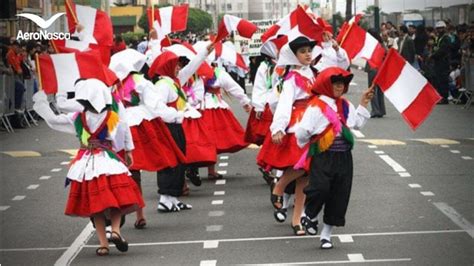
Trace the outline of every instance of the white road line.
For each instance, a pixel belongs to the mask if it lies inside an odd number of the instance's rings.
[[[0,211],[4,211],[10,208],[10,206],[0,206]]]
[[[440,147],[445,148],[449,148],[451,146],[447,145],[440,145]]]
[[[459,154],[461,152],[458,150],[450,150],[451,153],[455,154]]]
[[[219,174],[224,175],[228,174],[227,173],[227,171],[225,170],[220,170],[216,172]]]
[[[353,86],[357,86],[357,83],[354,82],[350,82],[350,85]]]
[[[442,234],[465,233],[467,230],[439,230],[437,231],[416,231],[394,232],[388,232],[366,233],[355,233],[349,234],[353,237],[362,237],[385,236],[393,236],[414,235],[437,234]],[[282,240],[294,240],[319,238],[319,236],[312,236],[309,235],[305,236],[289,236],[273,237],[251,238],[245,238],[223,239],[215,239],[215,241],[230,243],[237,242],[269,241]],[[137,243],[129,243],[129,246],[151,246],[172,245],[195,244],[201,244],[208,240],[189,240],[187,241],[181,241],[159,242]],[[90,248],[97,248],[99,245],[86,245],[83,247]],[[333,237],[339,237],[339,235],[333,235]]]
[[[220,159],[223,160],[228,160],[229,158],[229,156],[220,156]]]
[[[26,198],[26,196],[22,195],[19,195],[15,196],[13,199],[12,197],[12,201],[18,201],[22,200]]]
[[[364,262],[365,260],[365,259],[361,253],[358,253],[354,254],[347,254],[349,261],[354,262]]]
[[[46,180],[51,178],[51,176],[42,176],[38,178],[41,180]]]
[[[384,154],[384,151],[381,151],[377,150],[373,152],[376,154]]]
[[[218,185],[225,185],[226,184],[226,180],[224,179],[219,179],[221,180],[216,180],[215,184]]]
[[[227,167],[228,165],[228,163],[219,163],[219,165],[217,166],[222,167]]]
[[[206,226],[206,231],[209,232],[214,232],[221,231],[223,227],[223,225],[209,225],[211,226]]]
[[[468,156],[462,156],[462,159],[467,160],[472,160],[472,157]]]
[[[375,145],[368,145],[368,148],[372,149],[376,149],[378,147]]]
[[[61,250],[65,250],[69,248],[67,247],[58,247],[54,248],[20,248],[4,249],[0,249],[0,252],[19,252],[36,251],[44,251]]]
[[[387,164],[393,168],[395,172],[406,172],[406,169],[404,168],[389,156],[387,155],[379,155],[380,158],[384,160]]]
[[[411,174],[407,172],[401,172],[398,174],[402,177],[411,177]]]
[[[54,265],[57,266],[66,266],[71,264],[71,263],[74,259],[79,253],[89,240],[92,236],[94,231],[95,231],[91,222],[89,222],[79,235],[74,241],[55,263]]]
[[[217,260],[204,260],[200,261],[200,266],[215,266],[217,264]]]
[[[226,213],[223,211],[210,211],[208,214],[208,216],[213,217],[219,217],[224,215]]]
[[[354,135],[358,138],[364,138],[365,136],[362,132],[358,130],[353,129],[351,130]]]
[[[345,264],[360,263],[360,261],[353,261],[341,260],[339,261],[320,261],[298,262],[290,262],[280,263],[258,264],[244,264],[242,265],[269,266],[280,266],[293,265],[307,265],[328,264]],[[397,259],[376,259],[364,260],[363,263],[372,263],[391,262],[402,262],[411,261],[411,258],[399,258]]]
[[[30,185],[26,188],[29,190],[35,190],[36,189],[41,185],[37,184],[32,184],[34,185]]]
[[[205,249],[209,249],[218,248],[219,242],[220,241],[205,241],[203,244],[203,248]]]
[[[421,191],[423,192],[419,192],[424,196],[434,196],[435,194],[433,192],[429,191]]]
[[[64,161],[59,164],[61,165],[67,165],[71,162],[67,161]]]
[[[55,168],[50,171],[52,172],[58,172],[62,170],[61,168]]]
[[[462,216],[453,208],[447,204],[443,202],[436,202],[434,203],[433,203],[436,207],[456,224],[461,228],[465,230],[471,237],[472,238],[474,238],[474,225],[472,224]]]
[[[339,239],[341,243],[353,243],[354,241],[351,235],[339,235]]]
[[[222,200],[214,200],[210,203],[213,205],[222,205],[224,201]]]
[[[220,196],[225,195],[225,191],[215,191],[214,194],[214,196]]]
[[[417,184],[409,184],[409,187],[412,188],[421,188],[421,185]]]

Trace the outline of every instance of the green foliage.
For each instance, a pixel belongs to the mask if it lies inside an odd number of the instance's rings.
[[[144,39],[142,38],[148,35],[145,33],[125,32],[127,33],[122,33],[121,35],[125,42],[127,44],[131,43],[134,40],[139,42]]]

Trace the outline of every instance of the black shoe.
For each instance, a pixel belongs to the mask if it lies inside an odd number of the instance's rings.
[[[197,186],[201,186],[202,182],[197,169],[193,169],[191,168],[187,170],[186,171],[186,177],[190,180],[193,185]]]
[[[323,249],[332,249],[333,247],[333,246],[332,242],[326,239],[321,239],[321,243],[320,248]]]
[[[286,208],[282,208],[274,211],[274,217],[277,222],[281,223],[285,222],[285,221],[287,217],[287,210]]]
[[[302,217],[301,218],[301,223],[309,235],[316,235],[318,231],[318,220],[314,221],[312,221],[309,217],[305,216],[304,216]]]

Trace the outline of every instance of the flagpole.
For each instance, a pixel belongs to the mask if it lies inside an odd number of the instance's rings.
[[[347,39],[348,34],[352,28],[352,27],[355,22],[353,24],[352,22],[349,26],[348,30],[345,32],[343,37],[339,45],[340,46],[342,46],[345,41],[346,37]]]
[[[36,65],[37,75],[38,73],[39,89],[42,90],[43,90],[42,83],[41,73],[40,68],[39,57],[37,52],[35,56]]]
[[[68,7],[70,14],[71,12],[71,15],[73,18],[76,25],[78,24],[78,21],[74,11],[73,10],[71,4],[69,0],[66,0],[65,3],[67,9]]]

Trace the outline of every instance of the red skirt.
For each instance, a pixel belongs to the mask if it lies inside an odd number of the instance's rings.
[[[184,163],[186,159],[184,155],[176,144],[166,125],[159,117],[151,121],[144,120],[138,125],[130,128],[132,135],[135,148],[132,152],[133,159],[133,163],[130,167],[131,170],[159,171],[169,167],[175,167],[180,163]]]
[[[251,112],[247,123],[247,127],[245,133],[245,141],[251,143],[258,145],[262,145],[264,141],[265,137],[269,131],[269,129],[273,119],[273,115],[267,103],[264,110],[260,120],[257,119],[255,109],[254,111],[254,107]]]
[[[207,109],[203,110],[202,115],[202,121],[211,129],[212,135],[216,143],[217,153],[232,153],[237,152],[247,147],[250,144],[244,141],[244,137],[245,133],[243,128],[229,109],[219,108],[214,109]]]
[[[304,150],[297,145],[297,141],[294,133],[288,133],[284,136],[281,144],[279,145],[272,143],[271,132],[269,132],[265,138],[263,145],[257,157],[257,164],[261,167],[267,170],[276,169],[283,170],[289,167],[293,167],[298,161],[301,157],[304,151]]]
[[[85,217],[89,217],[104,212],[107,216],[108,212],[111,208],[120,210],[121,214],[124,215],[135,211],[139,208],[143,208],[145,205],[139,189],[131,177],[125,173],[123,174],[106,176],[102,175],[89,181],[78,182],[72,181],[65,211],[65,215]]]
[[[184,118],[182,125],[185,134],[186,144],[186,164],[192,164],[197,167],[201,167],[216,164],[217,154],[216,145],[211,135],[209,134],[210,130],[208,126],[200,119],[194,119]]]

